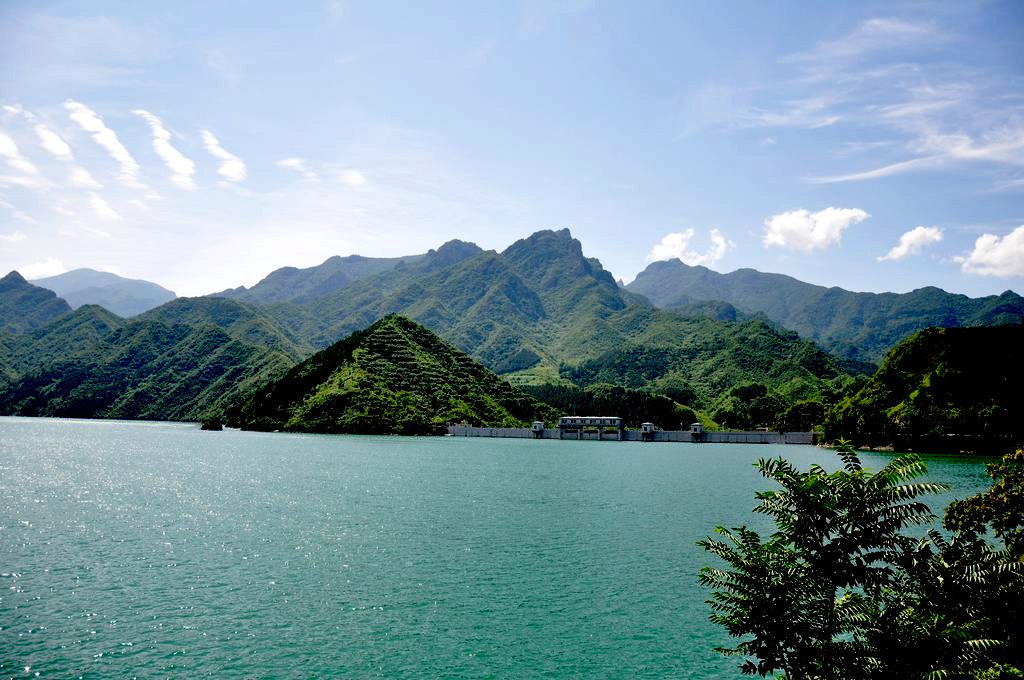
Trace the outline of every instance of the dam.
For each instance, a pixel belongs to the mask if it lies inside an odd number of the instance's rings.
[[[556,427],[550,428],[538,420],[529,428],[476,427],[463,424],[448,425],[448,436],[471,437],[521,438],[569,440],[705,443],[794,444],[812,445],[817,443],[817,432],[784,432],[759,430],[747,431],[706,431],[700,423],[695,423],[685,430],[663,430],[648,422],[643,423],[639,429],[626,429],[619,417],[605,416],[564,416]]]

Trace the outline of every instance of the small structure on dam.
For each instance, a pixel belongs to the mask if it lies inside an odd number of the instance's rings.
[[[576,439],[581,440],[585,429],[597,430],[597,440],[602,440],[605,429],[613,429],[615,433],[615,440],[621,441],[624,428],[621,418],[605,416],[564,416],[559,419],[558,427],[559,433],[559,439],[564,439],[567,432],[574,434]]]

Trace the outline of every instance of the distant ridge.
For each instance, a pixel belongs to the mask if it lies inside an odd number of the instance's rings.
[[[285,267],[275,270],[250,288],[242,287],[226,290],[214,295],[263,304],[278,302],[302,302],[327,295],[345,288],[355,282],[393,269],[401,265],[407,265],[420,262],[438,251],[431,250],[429,253],[391,258],[375,258],[358,255],[332,256],[319,265],[306,268]],[[452,256],[457,252],[464,258],[480,252],[479,246],[456,240],[444,245],[440,248]]]
[[[744,313],[760,314],[843,357],[877,363],[888,350],[913,333],[927,327],[987,326],[1020,323],[1024,318],[1024,298],[1010,290],[998,296],[972,298],[928,286],[908,293],[875,293],[853,292],[836,287],[827,288],[803,282],[789,276],[743,268],[724,275],[701,266],[689,266],[678,260],[651,263],[626,289],[642,295],[660,308],[682,309],[701,301],[724,301]]]
[[[54,276],[33,280],[35,285],[51,290],[68,302],[73,309],[89,304],[96,304],[122,317],[131,317],[158,306],[176,297],[175,293],[149,281],[125,278],[111,273],[85,268],[80,268]]]

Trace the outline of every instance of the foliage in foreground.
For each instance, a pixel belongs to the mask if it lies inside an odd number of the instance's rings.
[[[704,567],[700,581],[712,589],[712,620],[743,641],[722,653],[744,657],[741,668],[745,674],[799,679],[892,678],[1017,677],[1024,663],[1021,638],[1016,631],[1024,600],[1023,564],[1004,550],[994,550],[972,532],[956,533],[949,541],[932,531],[922,540],[906,534],[906,529],[932,520],[930,509],[919,498],[944,488],[934,483],[913,481],[925,473],[925,464],[914,454],[898,458],[874,474],[863,468],[857,455],[845,441],[837,450],[843,462],[842,470],[830,473],[815,464],[805,473],[782,459],[758,461],[758,470],[780,488],[758,493],[755,511],[772,517],[776,530],[766,538],[748,528],[716,529],[721,538],[708,538],[699,544],[725,562],[725,568]]]

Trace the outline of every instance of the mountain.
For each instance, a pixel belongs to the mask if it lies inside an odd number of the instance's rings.
[[[301,302],[325,296],[342,289],[359,280],[389,271],[399,266],[417,263],[437,251],[431,253],[393,258],[375,258],[353,255],[344,257],[332,256],[319,265],[307,268],[284,267],[274,271],[250,288],[241,287],[221,292],[215,295],[254,303]],[[453,241],[446,245],[449,254],[460,248],[469,256],[481,250],[476,245],[459,241]]]
[[[768,417],[805,400],[827,401],[853,381],[841,366],[810,343],[723,303],[698,303],[687,308],[693,316],[654,308],[645,298],[622,289],[596,259],[586,257],[580,242],[565,230],[542,230],[514,243],[501,253],[454,240],[411,261],[401,261],[319,297],[258,304],[224,296],[175,299],[126,321],[95,307],[81,307],[61,325],[0,334],[0,380],[20,394],[6,408],[52,414],[80,401],[87,388],[127,391],[129,402],[115,404],[100,398],[93,411],[99,416],[145,412],[145,417],[179,418],[208,412],[214,402],[238,404],[260,380],[280,373],[313,354],[393,313],[412,319],[516,385],[579,384],[586,388],[603,382],[661,394],[680,404],[728,417],[727,424],[772,422]],[[243,375],[248,382],[239,387],[222,381],[224,400],[203,391],[171,390],[169,399],[140,409],[130,405],[131,395],[179,385],[208,359],[193,349],[204,341],[213,348],[235,343],[227,359],[207,368],[215,375]],[[151,329],[161,353],[132,364],[133,375],[114,356],[129,343],[124,334],[138,332],[139,324]],[[209,333],[213,329],[221,334],[192,342],[179,334]],[[81,387],[60,377],[65,367],[81,377]],[[160,368],[174,364],[174,373]]]
[[[34,357],[36,365],[24,370],[0,392],[0,415],[171,420],[196,420],[234,405],[259,385],[284,373],[295,363],[279,351],[250,345],[233,338],[215,326],[170,325],[155,321],[132,321],[119,326],[78,352],[65,351]],[[84,319],[74,327],[80,332],[90,322]]]
[[[683,308],[698,301],[723,301],[746,313],[759,314],[818,343],[827,350],[847,358],[878,363],[887,350],[916,331],[933,326],[943,327],[986,326],[1018,323],[1024,319],[1024,298],[1011,291],[995,296],[972,298],[928,286],[905,294],[851,292],[837,287],[827,288],[806,283],[785,275],[764,273],[751,269],[741,269],[724,275],[701,266],[689,266],[678,260],[651,263],[626,289],[642,295],[659,307],[669,309]]]
[[[33,280],[35,285],[52,290],[74,308],[89,304],[99,305],[122,317],[134,316],[175,298],[175,293],[149,281],[121,277],[111,273],[85,268],[80,268],[54,276]]]
[[[106,309],[95,305],[85,305],[29,332],[10,336],[3,356],[15,371],[15,375],[42,368],[46,364],[58,359],[63,360],[93,356],[112,332],[124,326],[126,322]]]
[[[388,271],[362,279],[334,293],[300,304],[282,303],[265,308],[283,326],[317,346],[324,347],[386,315],[396,313],[421,323],[499,373],[508,373],[536,367],[556,376],[559,363],[580,353],[579,332],[590,338],[601,329],[601,318],[633,304],[635,296],[621,290],[597,261],[583,256],[581,244],[567,230],[538,232],[511,245],[505,252],[483,251],[471,244],[452,241],[411,264],[402,263]]]
[[[535,419],[550,420],[557,417],[553,409],[525,395],[422,326],[398,315],[390,315],[307,359],[278,380],[257,391],[237,412],[227,414],[227,420],[248,429],[324,432],[417,434],[435,432],[447,422],[462,421],[491,426],[522,426]]]
[[[185,325],[195,327],[210,325],[217,327],[231,337],[247,344],[281,352],[294,362],[305,358],[315,351],[313,347],[284,328],[259,306],[233,300],[215,297],[199,297],[195,298],[178,298],[139,316],[139,321],[155,321],[170,325]]]
[[[15,270],[0,279],[0,331],[6,331],[10,333],[18,333],[35,329],[56,318],[70,312],[71,308],[66,301],[57,296],[53,291],[29,283]]]
[[[854,382],[837,360],[809,341],[800,339],[795,333],[781,331],[763,321],[727,322],[704,317],[686,317],[647,307],[635,306],[609,318],[602,341],[605,348],[603,352],[574,366],[562,366],[561,376],[581,386],[606,383],[633,388],[641,388],[668,396],[677,402],[707,413],[715,422],[735,428],[771,425],[775,417],[799,401],[830,399]]]
[[[1010,450],[1024,442],[1020,424],[1024,418],[1024,364],[1018,358],[1024,343],[1024,325],[964,328],[931,328],[920,331],[891,350],[874,376],[855,395],[844,399],[831,410],[826,421],[826,435],[831,438],[846,437],[858,444],[891,445],[903,450],[970,449],[996,454]]]

